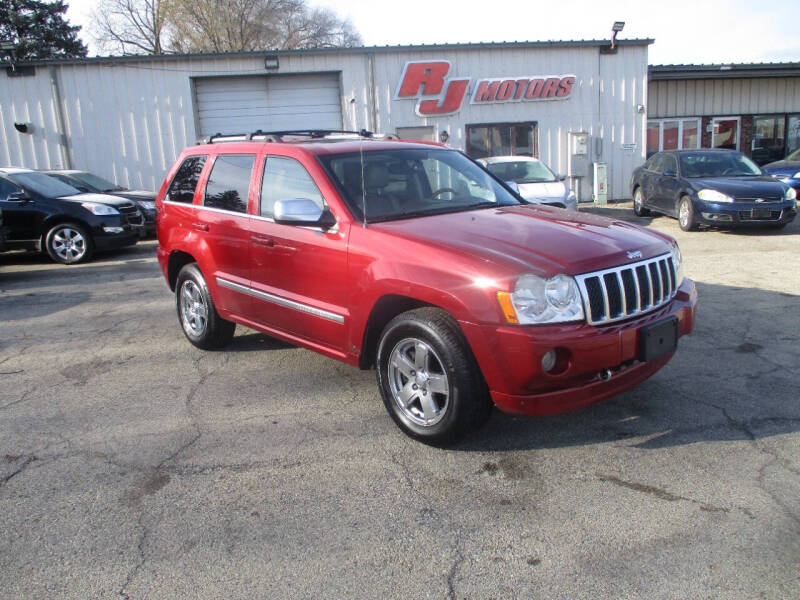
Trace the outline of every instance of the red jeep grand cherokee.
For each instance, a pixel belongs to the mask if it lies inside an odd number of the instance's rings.
[[[218,139],[184,150],[165,180],[157,199],[158,259],[175,297],[179,319],[187,339],[198,348],[211,349],[231,342],[236,322],[361,368],[376,367],[378,386],[389,413],[406,434],[431,442],[446,442],[486,422],[493,404],[506,412],[541,415],[577,409],[630,389],[659,370],[673,355],[679,337],[692,331],[696,301],[695,285],[682,274],[679,248],[671,237],[628,223],[527,203],[463,153],[433,144],[405,142],[318,132],[255,133],[222,143]]]

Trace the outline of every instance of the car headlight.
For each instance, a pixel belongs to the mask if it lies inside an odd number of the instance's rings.
[[[521,276],[517,281],[513,293],[498,292],[497,297],[507,322],[511,324],[545,324],[578,321],[584,320],[584,312],[579,289],[573,277],[561,274],[545,279],[531,274]]]
[[[684,279],[683,266],[682,254],[677,243],[674,243],[672,251],[673,264],[675,269],[676,279],[676,288],[680,286]]]
[[[723,193],[716,190],[710,189],[703,189],[698,192],[698,198],[705,201],[715,202],[722,203],[730,203],[735,202],[733,198]]]
[[[114,215],[119,214],[119,211],[113,207],[105,204],[89,202],[85,202],[81,204],[82,207],[96,215]]]
[[[798,171],[791,177],[794,179],[800,179],[800,171]]]
[[[784,198],[787,200],[795,200],[797,197],[797,193],[795,189],[790,187],[786,190]]]

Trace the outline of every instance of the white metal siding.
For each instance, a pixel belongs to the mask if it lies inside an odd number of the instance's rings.
[[[650,81],[649,86],[649,96],[648,117],[653,118],[688,116],[699,116],[796,113],[800,112],[800,77],[778,78],[671,80]]]
[[[210,135],[218,132],[227,133],[251,132],[260,129],[265,131],[318,128],[337,129],[342,128],[341,98],[338,73],[329,74],[256,76],[195,78],[198,117],[201,135]]]
[[[70,155],[75,168],[86,169],[130,187],[157,190],[179,151],[203,135],[219,131],[321,127],[359,129],[393,132],[398,127],[434,126],[436,138],[446,129],[452,146],[464,150],[467,124],[537,121],[539,154],[555,171],[566,173],[569,167],[568,132],[585,131],[592,136],[590,161],[602,160],[608,164],[610,198],[626,197],[626,183],[633,168],[644,160],[644,115],[636,112],[636,104],[646,104],[645,82],[647,53],[646,46],[620,46],[618,54],[600,57],[598,47],[496,47],[486,48],[416,49],[372,53],[374,88],[370,91],[370,51],[281,54],[279,73],[265,73],[262,56],[127,60],[56,65]],[[419,117],[414,113],[415,101],[392,99],[406,60],[450,59],[452,77],[472,77],[469,95],[478,78],[573,73],[577,79],[570,98],[563,100],[471,106],[467,97],[457,114],[441,117]],[[7,78],[0,72],[0,163],[39,168],[62,167],[48,68],[38,66],[34,77]],[[205,83],[217,77],[266,81],[267,102],[256,110],[282,106],[287,111],[279,127],[265,121],[217,121],[206,130],[200,123],[211,123],[212,108]],[[330,84],[325,93],[324,123],[317,123],[311,107],[294,102],[297,83],[318,81],[322,75]],[[14,120],[34,123],[33,135],[19,134],[12,128]],[[590,177],[583,177],[583,199],[590,197]],[[369,99],[374,92],[376,102],[374,118]],[[238,112],[251,109],[247,102],[238,104]],[[635,144],[635,149],[623,150],[622,144]],[[223,114],[217,106],[215,118]]]

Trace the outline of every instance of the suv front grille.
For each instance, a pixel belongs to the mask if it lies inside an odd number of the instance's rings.
[[[584,303],[588,323],[594,325],[606,324],[650,311],[669,302],[676,294],[676,275],[672,255],[668,254],[626,265],[576,276]]]
[[[144,223],[144,217],[137,207],[131,204],[122,205],[117,207],[122,216],[124,222],[134,226],[142,226]]]

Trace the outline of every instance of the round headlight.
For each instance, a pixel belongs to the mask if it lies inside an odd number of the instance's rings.
[[[579,289],[573,277],[561,274],[546,280],[533,274],[521,276],[517,281],[513,293],[498,292],[497,297],[507,321],[513,324],[536,324],[555,323],[584,320],[583,305]]]
[[[795,189],[790,187],[785,193],[785,199],[788,200],[795,200],[797,197],[797,193]]]

